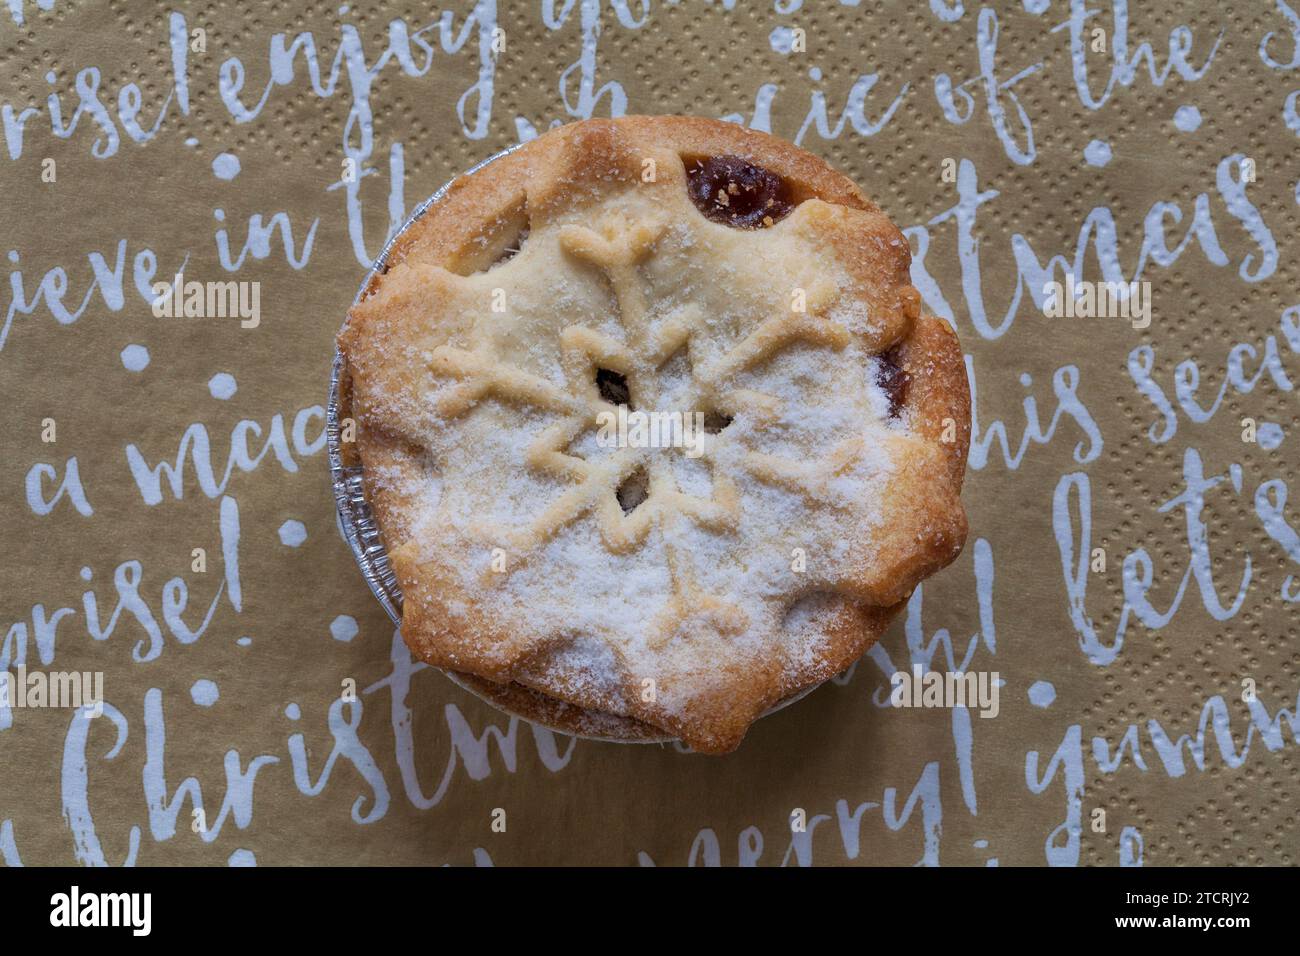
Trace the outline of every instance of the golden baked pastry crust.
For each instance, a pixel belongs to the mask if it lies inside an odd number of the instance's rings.
[[[895,226],[853,183],[810,154],[776,138],[723,122],[685,117],[627,117],[562,126],[460,179],[399,239],[338,337],[366,492],[403,594],[403,635],[414,653],[507,708],[561,729],[629,740],[678,736],[700,752],[729,752],[764,710],[844,670],[873,643],[918,583],[958,555],[967,531],[959,496],[969,436],[969,397],[960,347],[947,323],[921,314],[907,244]],[[706,217],[689,196],[693,170],[719,156],[778,176],[793,207],[764,228],[738,228]],[[714,424],[698,459],[679,448],[605,447],[595,440],[598,417],[619,401],[643,411],[707,412]],[[628,394],[602,391],[601,376],[615,376]]]

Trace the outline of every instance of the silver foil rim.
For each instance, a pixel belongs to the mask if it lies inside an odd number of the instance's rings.
[[[340,528],[370,589],[395,625],[400,626],[402,615],[402,594],[382,540],[377,523],[365,499],[362,466],[345,467],[342,460],[339,413],[339,391],[344,362],[336,343],[332,368],[326,416],[327,454]],[[446,183],[416,207],[410,216],[389,239],[360,284],[352,306],[360,302],[375,276],[386,270],[390,252],[404,233],[425,214],[430,207],[444,197],[456,180],[473,174],[492,162],[517,150],[520,144],[492,155]],[[577,734],[559,728],[547,727],[555,732],[590,740],[628,744],[672,743],[678,739],[670,736],[632,740],[597,735]],[[443,670],[443,674],[453,683],[501,712],[531,723],[533,719],[502,706],[484,696],[453,673]],[[761,715],[761,719],[798,701],[821,685],[817,683],[780,701]]]

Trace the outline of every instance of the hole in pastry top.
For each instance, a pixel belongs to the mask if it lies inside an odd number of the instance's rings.
[[[631,409],[630,390],[625,376],[617,372],[603,368],[598,368],[596,372],[596,384],[602,399],[614,405],[624,405]]]
[[[616,491],[616,495],[624,514],[629,514],[638,506],[647,499],[649,492],[649,477],[645,467],[637,467],[619,486]]]
[[[704,422],[704,429],[707,434],[718,434],[733,422],[733,417],[721,413],[715,410],[710,410],[705,413]]]
[[[790,183],[778,174],[734,155],[682,158],[687,171],[689,196],[696,207],[709,220],[740,229],[757,229],[770,227],[787,215],[800,201]]]
[[[514,203],[483,227],[482,233],[464,245],[447,267],[450,271],[463,276],[489,271],[511,260],[522,251],[530,232],[530,222],[525,199],[521,194]]]
[[[529,234],[529,229],[526,224],[516,235],[512,243],[508,244],[497,257],[493,264],[495,266],[505,262],[514,257],[521,249]]]
[[[900,364],[901,357],[897,345],[878,356],[877,383],[889,399],[890,405],[889,413],[891,418],[897,418],[906,399],[912,377]]]

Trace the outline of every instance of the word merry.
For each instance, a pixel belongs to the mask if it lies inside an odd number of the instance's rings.
[[[799,808],[792,812],[789,824],[781,829],[790,837],[779,865],[813,866],[815,862],[815,837],[819,828],[825,833],[836,830],[846,860],[857,860],[864,850],[862,828],[868,811],[876,811],[887,832],[900,833],[912,820],[919,824],[923,846],[922,855],[915,865],[938,866],[943,814],[939,762],[931,761],[925,765],[911,792],[904,797],[899,787],[885,786],[879,797],[851,806],[847,799],[837,799],[834,814],[809,812]],[[722,849],[716,832],[711,827],[699,830],[690,848],[686,863],[690,867],[718,867],[722,865]],[[766,847],[763,831],[752,824],[740,831],[737,837],[737,866],[756,866],[763,857]],[[636,856],[641,867],[656,866],[655,861],[643,850]]]
[[[260,281],[185,281],[183,273],[176,273],[172,283],[157,282],[152,285],[153,294],[152,312],[155,317],[219,318],[238,317],[242,328],[256,328],[260,323]]]
[[[980,718],[995,718],[999,712],[999,672],[946,672],[924,671],[921,664],[914,664],[911,672],[897,671],[891,677],[892,690],[890,700],[893,707],[918,707],[950,709],[974,705],[980,708]]]
[[[697,458],[704,452],[705,413],[657,412],[630,411],[624,406],[619,406],[617,412],[605,411],[597,414],[598,431],[597,442],[601,447],[666,448],[685,448],[687,458]]]

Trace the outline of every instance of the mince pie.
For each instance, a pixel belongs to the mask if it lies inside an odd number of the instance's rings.
[[[461,178],[402,234],[338,337],[366,492],[403,595],[403,636],[417,657],[451,672],[502,707],[562,730],[628,740],[679,738],[700,752],[730,752],[763,712],[848,668],[875,641],[921,580],[952,561],[965,542],[966,520],[959,497],[969,436],[969,396],[961,350],[948,323],[922,314],[903,234],[854,184],[818,158],[780,139],[723,122],[687,117],[627,117],[561,126]]]

